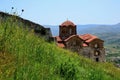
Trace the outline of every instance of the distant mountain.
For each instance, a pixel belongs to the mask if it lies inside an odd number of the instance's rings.
[[[120,23],[113,25],[99,25],[95,24],[81,25],[77,25],[77,33],[80,34],[90,33],[91,34],[96,34],[94,35],[99,34],[112,33],[117,34],[115,33],[120,33]],[[55,36],[59,34],[59,26],[57,25],[54,26],[50,25],[45,25],[45,27],[50,27],[52,31],[52,35]]]
[[[99,25],[95,24],[81,25],[77,25],[77,34],[84,34],[89,33],[97,36],[104,40],[106,44],[116,44],[120,43],[120,23],[113,25]],[[52,32],[52,35],[55,36],[59,35],[59,26],[57,25],[54,26],[50,25],[43,25],[46,27],[50,27]]]
[[[86,30],[88,30],[91,26],[93,28],[97,26],[98,25],[77,25],[77,32],[78,34],[82,34],[87,33]],[[60,35],[59,34],[59,25],[53,25],[55,26],[51,25],[44,25],[44,27],[49,28],[51,28],[52,34],[54,36]]]
[[[90,24],[88,28],[85,24],[84,27],[87,27],[85,29],[81,31],[79,27],[77,30],[78,30],[78,33],[89,33],[93,34],[100,33],[118,33],[119,32],[120,34],[120,24],[115,24],[117,25],[100,25],[90,26]],[[80,26],[79,24],[78,27]]]
[[[105,42],[105,47],[107,55],[105,56],[107,56],[107,60],[111,60],[109,61],[113,60],[113,62],[118,63],[119,63],[120,66],[120,58],[118,59],[116,58],[120,56],[120,23],[117,24],[113,25],[100,25],[92,24],[88,25],[90,24],[86,25],[77,25],[77,34],[84,34],[89,33],[95,35],[99,37],[105,41],[104,44]],[[56,26],[46,25],[46,27],[50,27],[52,31],[52,35],[55,36],[59,35],[59,27],[57,24]],[[116,59],[113,59],[114,58]]]

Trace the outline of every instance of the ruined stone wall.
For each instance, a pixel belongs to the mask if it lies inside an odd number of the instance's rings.
[[[0,23],[2,21],[3,22],[7,21],[5,20],[9,18],[13,19],[13,21],[17,21],[18,22],[18,26],[23,26],[21,27],[26,28],[32,30],[33,29],[36,35],[44,37],[44,39],[49,41],[49,40],[52,36],[52,34],[50,28],[44,28],[43,26],[28,20],[21,18],[21,17],[9,14],[8,13],[0,12]]]
[[[96,61],[98,58],[98,62],[105,62],[106,61],[105,58],[105,49],[103,48],[99,50],[100,52],[100,54],[99,55],[95,55],[95,49],[90,47],[84,47],[81,49],[80,50],[79,54],[80,54],[93,60],[94,61]]]

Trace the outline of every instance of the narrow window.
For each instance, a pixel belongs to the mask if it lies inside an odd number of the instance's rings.
[[[72,29],[70,27],[70,34],[72,34]]]
[[[95,48],[98,48],[98,44],[95,44]]]

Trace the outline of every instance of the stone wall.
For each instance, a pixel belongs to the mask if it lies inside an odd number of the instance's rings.
[[[105,49],[104,48],[99,50],[100,52],[100,54],[99,55],[95,55],[95,49],[90,47],[83,47],[82,49],[81,47],[79,54],[80,54],[93,60],[93,61],[100,62],[105,62],[106,61],[105,58]],[[98,59],[98,61],[95,60]]]
[[[43,26],[28,20],[21,18],[21,17],[9,14],[8,13],[0,12],[0,21],[4,22],[7,20],[5,19],[11,18],[14,20],[12,21],[17,21],[18,22],[18,26],[21,25],[24,27],[22,28],[27,28],[31,30],[33,29],[36,35],[44,37],[45,40],[49,41],[51,39],[52,35],[50,28],[46,28]]]

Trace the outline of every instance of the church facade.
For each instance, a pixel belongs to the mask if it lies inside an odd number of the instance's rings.
[[[104,45],[104,41],[99,38],[98,37],[91,34],[88,34],[78,35],[76,29],[77,26],[72,22],[68,20],[64,22],[60,25],[59,26],[59,36],[55,36],[54,38],[57,45],[58,46],[62,48],[67,49],[74,52],[78,52],[77,53],[89,58],[97,62],[104,62],[105,60],[105,51],[103,43]]]

